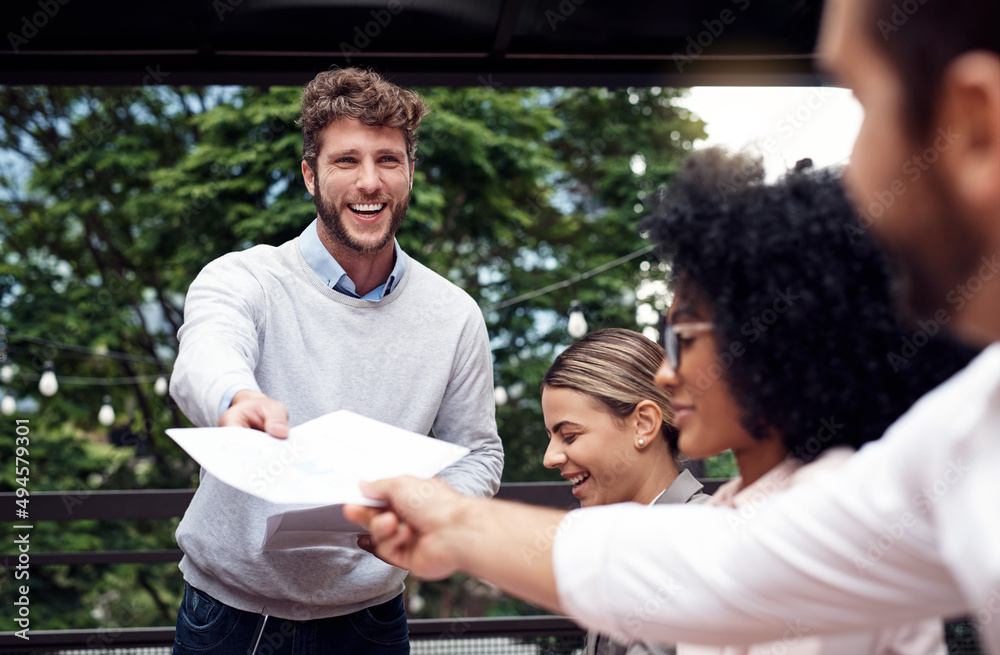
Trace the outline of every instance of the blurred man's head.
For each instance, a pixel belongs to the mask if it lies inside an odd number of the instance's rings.
[[[980,342],[1000,339],[1000,179],[1000,4],[993,0],[828,0],[818,47],[821,58],[841,83],[852,89],[866,113],[845,178],[863,218],[862,228],[870,227],[892,255],[897,268],[905,308],[918,317],[931,317],[944,308],[951,325],[961,336]]]

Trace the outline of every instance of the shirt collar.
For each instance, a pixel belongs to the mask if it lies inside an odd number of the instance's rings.
[[[325,285],[337,291],[353,297],[358,298],[355,285],[343,268],[321,242],[318,233],[318,218],[312,221],[301,234],[299,246],[305,260]],[[406,259],[398,241],[394,239],[395,263],[386,282],[362,297],[362,299],[378,301],[393,290],[402,278],[406,268]]]
[[[686,469],[680,471],[677,477],[651,504],[681,504],[686,503],[703,489],[703,485]]]

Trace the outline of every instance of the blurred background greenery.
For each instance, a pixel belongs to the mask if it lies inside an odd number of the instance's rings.
[[[2,388],[31,427],[31,491],[194,488],[198,469],[164,434],[164,428],[188,424],[174,404],[155,389],[156,378],[169,376],[187,286],[206,263],[228,252],[261,243],[276,245],[296,236],[316,214],[300,174],[299,88],[153,87],[0,87],[0,321],[5,370]],[[499,428],[506,452],[505,482],[561,479],[540,464],[546,443],[538,383],[554,357],[569,344],[567,317],[572,302],[579,302],[590,330],[622,326],[655,335],[667,298],[662,266],[636,228],[647,197],[670,179],[694,141],[705,137],[704,123],[674,103],[684,91],[661,88],[418,88],[431,108],[418,134],[420,142],[410,211],[398,238],[405,251],[468,291],[482,306],[493,345]],[[32,567],[32,629],[173,625],[183,585],[175,564]],[[175,520],[38,523],[32,537],[32,552],[174,548]],[[412,617],[529,614],[539,611],[473,579],[459,575],[441,583],[408,583],[408,607]],[[51,361],[61,385],[52,398],[39,394],[38,379]],[[726,478],[736,470],[730,457],[707,462],[706,474]],[[105,397],[117,414],[107,427],[96,419]],[[0,453],[14,452],[13,430],[0,433]],[[551,285],[552,291],[513,304],[510,300]],[[630,254],[635,257],[595,274],[587,274]],[[13,585],[9,570],[1,571],[0,588]],[[2,477],[0,491],[14,490],[14,479]],[[0,630],[16,630],[10,616],[3,617]]]

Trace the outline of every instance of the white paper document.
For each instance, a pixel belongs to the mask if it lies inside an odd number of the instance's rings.
[[[344,535],[355,535],[361,531],[360,527],[343,519],[340,506],[348,503],[377,506],[383,504],[364,497],[358,482],[405,475],[429,478],[459,460],[469,452],[468,448],[414,433],[341,409],[292,428],[287,439],[277,439],[261,431],[241,427],[173,428],[166,431],[192,458],[219,480],[235,488],[273,503],[297,505],[296,509],[278,513],[269,518],[265,538],[265,549],[334,545],[343,545]],[[316,507],[302,509],[303,504]]]
[[[355,547],[359,535],[367,533],[362,527],[344,518],[342,512],[344,504],[337,504],[297,510],[291,510],[268,517],[262,546],[262,550],[278,550],[309,547],[330,546]]]

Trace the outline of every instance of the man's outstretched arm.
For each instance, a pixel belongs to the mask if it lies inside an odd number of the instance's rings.
[[[184,322],[178,334],[179,348],[171,381],[171,394],[185,414],[197,426],[233,425],[264,430],[277,437],[286,437],[288,430],[288,413],[284,405],[260,392],[254,374],[258,356],[258,316],[264,304],[263,289],[236,254],[230,254],[212,262],[202,270],[189,289],[185,301]]]

